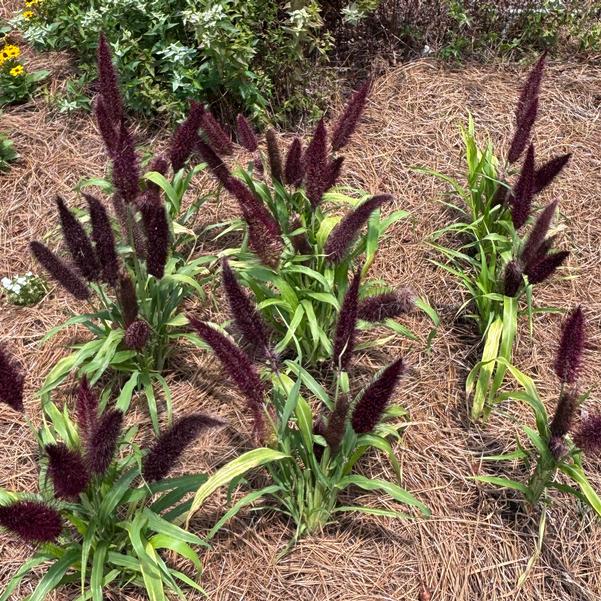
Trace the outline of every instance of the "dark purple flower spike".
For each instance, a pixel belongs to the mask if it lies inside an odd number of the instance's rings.
[[[344,217],[336,226],[330,234],[326,242],[325,251],[330,262],[339,263],[345,259],[349,249],[358,236],[360,230],[365,224],[373,212],[384,204],[393,198],[389,195],[379,195],[371,198],[364,202]]]
[[[361,277],[361,270],[359,269],[354,275],[349,287],[346,292],[339,314],[334,338],[333,357],[334,366],[338,369],[342,370],[346,370],[350,362],[354,348],[355,333],[358,309],[358,299]]]
[[[283,172],[281,155],[276,133],[271,127],[266,133],[266,139],[270,170],[272,179],[282,183],[283,180]]]
[[[537,169],[535,173],[534,190],[534,194],[538,194],[548,186],[566,166],[572,155],[569,153],[557,157],[550,160]]]
[[[246,399],[255,421],[254,430],[258,437],[262,438],[264,431],[263,409],[264,405],[264,388],[257,371],[249,357],[234,343],[228,337],[204,322],[189,316],[190,324],[202,339],[210,346],[232,380]]]
[[[231,155],[233,150],[232,142],[229,136],[210,112],[205,110],[202,116],[202,121],[201,126],[212,148],[220,155]]]
[[[254,153],[258,147],[258,143],[256,135],[252,127],[245,117],[241,114],[238,114],[236,122],[237,122],[237,126],[238,140],[241,146],[242,146],[247,150]]]
[[[97,52],[97,60],[99,79],[99,90],[106,109],[106,113],[114,125],[121,123],[123,116],[123,107],[119,89],[117,73],[113,65],[109,45],[104,34],[100,34]]]
[[[82,276],[87,280],[91,282],[99,279],[101,268],[92,244],[83,227],[66,206],[62,198],[57,196],[56,201],[60,219],[63,236],[73,260],[77,266]]]
[[[266,324],[247,294],[236,280],[235,276],[226,259],[222,259],[222,278],[224,288],[232,316],[233,316],[235,324],[247,343],[253,347],[259,349],[260,353],[265,357],[270,357],[271,353],[269,345],[269,338]]]
[[[46,445],[45,449],[49,459],[49,473],[52,480],[56,497],[66,499],[71,499],[78,496],[87,486],[89,479],[89,475],[81,455],[77,452],[68,448],[64,443]]]
[[[223,425],[224,422],[203,414],[190,414],[179,419],[168,429],[161,434],[143,460],[142,469],[142,475],[147,482],[159,481],[166,477],[184,451],[205,429]]]
[[[327,131],[323,119],[321,119],[317,126],[312,139],[304,154],[305,185],[307,196],[313,208],[318,206],[325,190],[325,181],[327,177]]]
[[[292,142],[288,151],[285,164],[285,179],[287,184],[292,186],[297,187],[301,184],[304,174],[302,158],[302,148],[300,139],[296,136]]]
[[[577,394],[575,390],[564,389],[561,394],[556,409],[553,419],[550,425],[551,436],[555,438],[562,438],[570,431],[577,406]]]
[[[354,430],[357,434],[369,433],[374,429],[380,420],[383,413],[401,376],[407,370],[402,359],[398,359],[386,368],[376,380],[367,387],[356,404],[352,414],[351,423]]]
[[[538,112],[540,86],[544,69],[546,55],[543,54],[531,71],[523,88],[518,101],[516,111],[516,130],[508,154],[508,162],[513,163],[517,161],[528,144],[533,126],[537,116]]]
[[[345,110],[334,127],[332,138],[332,150],[335,152],[341,149],[345,146],[356,129],[357,126],[365,107],[367,97],[370,92],[372,81],[368,79],[353,95]]]
[[[569,314],[562,327],[560,343],[557,352],[554,365],[554,369],[557,376],[562,383],[569,384],[573,384],[576,382],[581,366],[586,341],[585,326],[585,318],[582,308],[579,306]]]
[[[359,303],[358,310],[358,318],[370,322],[379,322],[385,319],[397,317],[402,314],[408,313],[415,307],[415,295],[410,289],[402,289],[397,291],[385,293],[366,298]]]
[[[0,526],[16,534],[27,543],[42,543],[56,541],[62,530],[62,520],[60,514],[54,509],[45,503],[31,500],[20,500],[7,505],[0,506]]]
[[[143,350],[147,343],[150,336],[150,327],[146,321],[139,319],[137,319],[128,326],[125,333],[124,341],[126,348],[138,351]]]
[[[233,179],[229,170],[225,164],[212,148],[209,144],[200,139],[198,139],[196,143],[196,149],[215,177],[221,184],[225,188],[229,190],[229,182]]]
[[[34,241],[30,243],[30,248],[35,258],[58,283],[76,298],[80,300],[85,300],[89,298],[90,293],[85,283],[76,272],[60,259],[42,243]]]
[[[569,255],[569,251],[559,251],[547,255],[538,261],[526,266],[524,273],[528,276],[529,283],[534,284],[541,283],[550,277],[565,261]]]
[[[589,415],[583,419],[578,429],[573,436],[575,444],[588,455],[597,455],[601,453],[601,414],[597,413]]]
[[[109,409],[99,417],[91,431],[86,443],[86,462],[89,469],[92,473],[102,475],[108,468],[115,455],[119,434],[120,436],[123,419],[123,413],[116,409]]]
[[[171,140],[169,155],[173,171],[176,172],[182,168],[194,150],[199,139],[198,131],[202,123],[202,119],[204,112],[203,106],[199,102],[192,101],[190,107],[188,115],[176,130]]]
[[[546,252],[540,253],[541,249],[545,250],[544,246],[545,240],[555,213],[558,202],[557,200],[550,204],[541,212],[534,225],[527,239],[520,256],[522,264],[527,265],[538,259],[544,258]]]
[[[84,196],[88,204],[91,224],[92,226],[92,238],[94,242],[96,256],[98,259],[102,272],[102,276],[104,280],[114,287],[117,283],[119,271],[119,264],[116,250],[114,234],[107,211],[99,200],[91,195],[84,193]]]
[[[21,371],[20,367],[15,360],[11,357],[3,346],[0,346],[0,401],[6,404],[18,412],[23,412],[23,404],[24,376]]]
[[[89,385],[86,377],[83,377],[79,383],[76,392],[76,416],[78,428],[81,437],[84,438],[93,430],[97,421],[99,402],[96,394]]]
[[[133,139],[124,121],[122,121],[119,131],[119,140],[113,164],[113,170],[112,177],[114,185],[123,200],[127,203],[133,203],[139,195],[140,191],[139,183],[140,179],[140,175],[138,158],[135,151],[135,147]]]
[[[138,305],[135,287],[131,278],[126,273],[122,273],[119,279],[119,286],[117,292],[117,296],[121,309],[122,316],[125,328],[126,328],[137,319],[138,311]]]
[[[530,145],[519,177],[513,191],[511,199],[512,207],[512,219],[515,229],[519,229],[526,223],[531,212],[532,201],[534,194],[534,172],[535,166],[534,146]]]
[[[346,427],[346,423],[349,406],[348,397],[343,394],[338,397],[334,408],[330,415],[323,435],[331,449],[333,453],[337,452],[344,437]]]

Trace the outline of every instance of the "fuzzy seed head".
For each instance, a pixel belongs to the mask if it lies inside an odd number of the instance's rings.
[[[325,252],[330,262],[337,264],[343,261],[346,257],[351,246],[355,241],[359,235],[360,231],[375,210],[379,209],[383,204],[393,199],[390,195],[378,195],[369,199],[350,212],[337,224],[328,237],[325,248]]]
[[[201,126],[212,148],[220,155],[232,155],[233,147],[230,137],[227,133],[221,126],[215,118],[209,111],[205,110],[203,113]]]
[[[85,490],[89,481],[89,475],[83,461],[81,455],[77,452],[68,448],[64,443],[58,443],[56,444],[50,444],[45,447],[46,452],[49,458],[49,473],[52,480],[56,497],[66,499],[72,499],[76,497]]]
[[[356,433],[361,434],[371,432],[379,422],[384,411],[402,374],[407,370],[402,359],[398,359],[386,368],[377,379],[368,386],[357,403],[352,414],[351,422],[352,426]]]
[[[138,351],[142,351],[146,345],[150,336],[150,328],[147,322],[138,318],[128,326],[125,333],[124,341],[127,348]]]
[[[561,382],[567,384],[575,384],[580,370],[586,341],[585,322],[584,314],[581,306],[577,306],[569,315],[562,326],[560,342],[556,355],[554,366],[555,373]]]
[[[397,291],[384,293],[367,298],[361,301],[358,308],[358,318],[370,322],[379,322],[389,318],[395,318],[403,314],[409,313],[415,306],[415,301],[416,297],[414,292],[408,288],[404,288]]]
[[[601,454],[601,414],[596,413],[589,415],[583,419],[573,438],[576,445],[578,447],[588,455],[592,456]]]
[[[185,416],[174,422],[172,426],[162,433],[143,460],[142,475],[147,482],[159,481],[166,477],[187,447],[206,429],[223,425],[222,421],[203,414],[198,413]]]
[[[292,142],[288,151],[285,164],[285,179],[287,184],[296,188],[300,185],[304,176],[304,171],[302,157],[302,146],[299,138],[295,137]]]
[[[339,314],[335,332],[333,354],[333,362],[335,367],[340,370],[346,370],[350,362],[354,348],[354,344],[358,307],[358,299],[361,277],[361,270],[359,269],[355,274],[345,295],[343,301]]]
[[[238,138],[240,145],[250,152],[255,152],[258,147],[258,143],[256,135],[252,127],[246,118],[242,114],[238,114],[236,118]]]
[[[6,404],[14,410],[18,412],[23,412],[23,397],[24,383],[25,379],[20,367],[15,360],[8,353],[4,347],[0,345],[0,401]]]
[[[99,417],[92,430],[86,444],[86,463],[89,469],[92,473],[102,475],[108,468],[114,457],[116,451],[118,439],[120,434],[123,420],[123,413],[116,409],[110,409]]]
[[[45,503],[29,500],[20,500],[7,505],[0,506],[0,526],[16,534],[27,543],[42,543],[56,541],[62,530],[62,520],[60,514],[54,509]]]
[[[332,150],[335,152],[345,147],[357,126],[365,107],[366,101],[371,88],[372,80],[367,80],[354,94],[345,109],[343,113],[334,127],[332,138]]]
[[[76,298],[80,300],[85,300],[89,298],[90,293],[85,283],[76,272],[60,259],[42,243],[35,241],[30,243],[30,248],[35,258],[54,279],[66,290]]]
[[[190,105],[188,116],[179,126],[176,130],[171,140],[169,156],[174,174],[181,169],[189,158],[194,150],[199,139],[198,131],[202,123],[202,119],[204,112],[204,108],[200,103],[193,101]]]

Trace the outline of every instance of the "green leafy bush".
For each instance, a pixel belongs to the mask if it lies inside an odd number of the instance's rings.
[[[219,421],[202,414],[192,414],[182,417],[161,435],[149,449],[141,449],[136,443],[137,425],[122,432],[122,412],[118,409],[105,409],[85,380],[78,385],[74,422],[66,406],[62,411],[52,402],[45,404],[44,425],[37,434],[40,450],[39,494],[27,494],[0,489],[0,526],[28,543],[38,547],[32,558],[26,561],[8,581],[0,596],[1,601],[8,601],[24,578],[43,569],[39,582],[28,600],[43,601],[54,590],[70,584],[80,585],[81,593],[76,599],[101,601],[108,587],[143,589],[151,599],[166,599],[165,589],[177,594],[179,599],[187,599],[181,586],[203,592],[197,581],[201,571],[201,561],[194,546],[207,546],[199,537],[174,524],[190,507],[184,496],[207,480],[205,475],[197,474],[174,478],[165,477],[181,453],[204,429],[220,425]],[[0,348],[0,361],[3,377],[0,399],[17,410],[22,410],[23,376],[4,350]],[[164,550],[176,554],[193,568],[192,576],[176,568],[163,555]]]
[[[278,116],[284,119],[299,110],[312,109],[314,101],[306,93],[307,77],[312,65],[327,53],[330,44],[327,32],[323,30],[318,3],[314,0],[297,0],[287,5],[266,0],[112,0],[104,2],[81,0],[66,3],[59,0],[47,0],[39,6],[37,18],[19,22],[28,40],[38,48],[73,50],[78,54],[80,66],[90,82],[93,78],[96,41],[100,32],[105,33],[111,44],[121,75],[126,103],[133,111],[147,115],[158,113],[177,116],[184,114],[189,97],[218,105],[228,118],[242,110],[261,120],[268,110],[277,107]]]
[[[566,259],[570,252],[553,250],[558,238],[554,235],[548,237],[558,202],[551,203],[538,214],[528,235],[521,236],[520,231],[532,218],[534,197],[547,187],[562,170],[570,158],[569,154],[556,157],[536,168],[534,146],[529,142],[538,111],[539,95],[545,60],[543,55],[532,70],[522,90],[516,112],[516,129],[506,159],[502,162],[495,156],[491,142],[482,150],[477,147],[473,120],[463,134],[468,168],[468,182],[465,187],[455,179],[438,174],[462,201],[462,205],[448,204],[463,219],[433,233],[433,246],[445,256],[447,264],[435,263],[456,277],[468,296],[460,312],[467,308],[467,314],[476,324],[483,341],[482,358],[471,371],[466,381],[466,391],[472,399],[472,419],[487,417],[497,400],[497,393],[503,382],[507,364],[512,361],[513,345],[519,316],[526,313],[531,321],[533,313],[551,309],[534,307],[532,286],[547,280]],[[505,179],[512,175],[513,166],[529,146],[514,186],[510,186]],[[441,243],[450,234],[462,242],[459,248]],[[523,298],[526,302],[525,310],[520,310],[519,301]]]

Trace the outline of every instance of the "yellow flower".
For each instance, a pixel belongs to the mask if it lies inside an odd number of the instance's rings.
[[[30,7],[40,3],[40,0],[25,0],[25,6]]]
[[[7,44],[0,51],[0,56],[5,60],[14,59],[19,57],[21,53],[19,46]]]
[[[12,77],[18,77],[23,75],[25,71],[23,65],[17,65],[10,70],[9,73]]]
[[[34,12],[30,10],[27,10],[22,13],[23,18],[27,20],[29,20],[34,17]]]

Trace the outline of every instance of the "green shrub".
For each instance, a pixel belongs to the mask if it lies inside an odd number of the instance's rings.
[[[65,3],[59,0],[47,0],[39,5],[37,18],[18,21],[24,29],[26,38],[38,48],[73,50],[78,56],[78,63],[89,81],[94,78],[94,59],[98,35],[102,31],[110,41],[121,75],[125,100],[130,110],[147,115],[158,113],[180,116],[185,112],[188,99],[193,98],[215,104],[228,119],[241,109],[254,118],[263,119],[267,111],[277,106],[278,116],[283,119],[299,110],[312,109],[315,99],[307,96],[306,87],[312,64],[326,54],[330,46],[328,35],[323,28],[318,4],[313,0],[297,0],[285,6],[269,0],[109,0],[102,2],[83,0]]]

